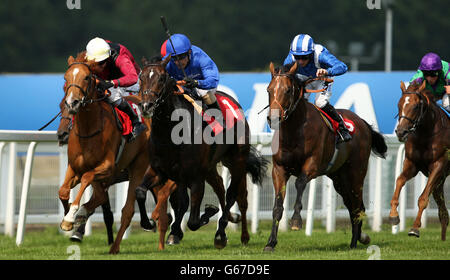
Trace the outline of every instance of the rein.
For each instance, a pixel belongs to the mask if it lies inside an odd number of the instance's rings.
[[[81,101],[81,106],[85,106],[92,103],[97,102],[103,101],[107,96],[107,94],[105,94],[101,97],[96,99],[87,99],[88,97],[89,92],[93,90],[99,90],[96,88],[91,87],[93,81],[94,83],[94,87],[97,83],[98,77],[93,73],[88,64],[87,64],[83,62],[74,62],[68,66],[68,69],[74,65],[83,65],[87,67],[90,73],[88,77],[89,78],[89,82],[87,87],[85,91],[80,85],[76,84],[70,84],[66,87],[65,94],[67,97],[67,93],[70,87],[75,87],[79,89],[83,94],[83,97]],[[80,138],[89,138],[97,135],[102,132],[104,127],[104,122],[103,111],[101,108],[101,115],[100,117],[102,124],[101,128],[96,131],[95,132],[88,135],[81,135],[77,133],[74,129],[74,133]],[[66,118],[70,119],[71,118],[65,117]]]

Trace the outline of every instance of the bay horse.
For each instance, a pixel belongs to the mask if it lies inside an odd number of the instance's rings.
[[[175,182],[177,187],[169,198],[175,212],[175,221],[172,225],[170,235],[177,236],[182,236],[182,231],[180,226],[181,220],[188,207],[189,198],[186,190],[190,187],[190,215],[187,224],[188,228],[193,231],[198,229],[204,224],[200,215],[200,206],[204,194],[205,180],[209,177],[215,177],[217,173],[216,166],[220,162],[229,169],[231,176],[231,183],[226,192],[226,201],[213,242],[217,249],[225,248],[227,241],[225,230],[229,220],[230,208],[237,201],[241,215],[242,226],[241,239],[242,244],[247,244],[250,237],[248,233],[246,216],[247,206],[247,189],[246,174],[250,172],[253,182],[261,184],[264,175],[267,162],[249,143],[249,127],[244,117],[240,124],[234,126],[231,141],[221,144],[217,141],[213,143],[206,143],[202,137],[207,125],[203,122],[192,104],[181,95],[174,94],[178,89],[175,81],[167,72],[165,68],[172,57],[168,56],[165,60],[145,64],[142,70],[140,81],[141,108],[145,116],[152,118],[151,128],[152,132],[148,144],[150,164],[160,179],[156,184],[163,183],[169,179]],[[175,140],[176,132],[180,127],[183,128],[181,133],[186,141]],[[221,92],[216,94],[224,96],[238,104],[233,98]],[[186,117],[182,122],[172,119],[182,116]],[[199,134],[201,138],[200,142],[194,141]],[[238,126],[243,130],[238,132]],[[148,185],[144,180],[142,185]]]
[[[267,89],[269,96],[269,106],[268,123],[275,131],[272,143],[273,154],[272,159],[273,165],[272,176],[275,192],[275,198],[273,210],[273,220],[271,233],[264,251],[273,251],[277,243],[278,225],[283,213],[283,203],[286,192],[286,184],[290,176],[296,176],[295,186],[297,190],[294,212],[291,221],[292,229],[299,229],[302,223],[300,213],[302,207],[301,200],[302,194],[308,182],[318,176],[325,175],[332,179],[335,190],[343,197],[344,203],[349,212],[352,229],[352,236],[350,247],[355,248],[358,241],[367,245],[370,241],[369,236],[361,232],[362,223],[365,209],[363,201],[363,186],[371,150],[378,156],[384,157],[387,147],[382,135],[375,131],[365,121],[349,110],[337,110],[344,118],[352,121],[354,126],[353,139],[348,142],[340,143],[336,146],[336,134],[327,126],[318,109],[304,98],[303,93],[308,82],[316,79],[300,82],[295,75],[298,65],[296,61],[294,64],[275,69],[274,64],[270,63],[271,80]]]
[[[64,76],[67,83],[65,104],[70,114],[74,114],[73,128],[70,132],[68,142],[68,166],[64,182],[59,191],[59,196],[66,214],[61,224],[62,230],[71,230],[75,222],[75,232],[79,226],[86,223],[88,217],[94,212],[95,208],[107,201],[106,190],[125,168],[128,172],[129,186],[125,205],[122,210],[121,224],[115,240],[110,249],[110,253],[115,254],[119,252],[120,245],[124,232],[130,224],[134,212],[135,192],[136,187],[142,178],[149,164],[147,154],[147,140],[149,136],[149,130],[130,143],[125,143],[121,157],[116,158],[123,138],[117,125],[112,106],[103,101],[106,96],[96,88],[95,62],[87,61],[84,53],[79,53],[76,59],[70,56],[68,60],[68,68]],[[80,207],[80,201],[84,191],[91,184],[93,188],[93,194],[90,200]],[[80,190],[70,207],[68,202],[70,190],[81,182]]]
[[[397,209],[399,202],[400,191],[407,181],[416,176],[420,170],[428,179],[426,185],[418,200],[418,212],[412,227],[407,235],[420,237],[420,230],[422,213],[429,203],[429,197],[431,193],[438,206],[438,213],[441,226],[441,240],[446,241],[446,231],[449,221],[449,216],[444,197],[444,183],[450,171],[449,159],[450,139],[450,122],[445,112],[436,105],[433,95],[426,89],[425,80],[422,84],[412,83],[406,88],[405,84],[401,81],[401,87],[402,95],[399,100],[398,105],[398,123],[395,132],[399,140],[405,143],[405,157],[402,172],[396,180],[396,187],[391,201],[390,220],[391,224],[398,224],[400,221]]]

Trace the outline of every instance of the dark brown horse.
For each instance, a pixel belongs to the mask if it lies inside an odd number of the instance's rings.
[[[86,61],[84,53],[80,53],[76,59],[69,57],[68,62],[68,69],[64,76],[67,83],[65,103],[70,113],[74,115],[73,128],[70,132],[68,143],[68,166],[64,182],[59,191],[60,198],[65,210],[66,215],[61,225],[62,230],[71,230],[75,222],[75,231],[86,222],[88,217],[94,212],[95,208],[106,202],[107,198],[106,190],[125,168],[128,172],[129,185],[126,203],[122,210],[121,225],[116,238],[109,253],[118,253],[123,235],[130,223],[134,213],[135,193],[135,188],[141,180],[149,164],[147,154],[147,140],[149,136],[149,131],[141,135],[131,143],[126,143],[120,158],[116,158],[122,141],[122,136],[115,119],[112,106],[103,101],[104,95],[96,89],[96,75],[92,69],[96,65],[92,62]],[[90,200],[80,207],[80,201],[85,188],[91,184],[93,188],[93,194]],[[81,182],[80,190],[70,207],[68,202],[70,189],[74,187]]]
[[[390,220],[392,224],[398,224],[400,220],[397,210],[400,191],[407,181],[417,175],[419,171],[429,178],[424,189],[418,200],[418,212],[412,228],[408,234],[412,236],[420,237],[421,216],[424,210],[428,205],[431,192],[439,208],[438,212],[441,225],[441,238],[443,242],[446,238],[446,231],[449,221],[449,215],[445,204],[444,191],[444,183],[450,171],[449,159],[450,139],[450,123],[449,119],[446,115],[435,103],[434,97],[429,91],[425,90],[426,85],[424,81],[421,85],[414,83],[410,84],[407,89],[402,81],[401,84],[402,95],[398,103],[398,124],[395,131],[399,140],[405,143],[405,157],[402,172],[396,180],[396,187],[391,202]]]
[[[328,128],[317,108],[303,97],[305,83],[300,82],[295,76],[298,63],[276,70],[271,62],[270,67],[272,78],[267,90],[269,94],[270,110],[268,118],[269,125],[276,130],[272,142],[273,155],[272,159],[273,163],[272,175],[275,191],[275,196],[272,231],[264,251],[273,251],[277,243],[278,224],[282,216],[283,210],[283,203],[286,191],[286,184],[290,176],[297,176],[295,184],[297,191],[297,195],[291,222],[293,228],[301,228],[301,197],[307,183],[318,176],[326,175],[333,180],[334,188],[343,197],[344,203],[349,212],[352,226],[352,237],[350,247],[355,248],[358,240],[366,245],[370,240],[367,235],[360,233],[365,210],[362,191],[371,150],[382,157],[388,149],[381,134],[377,133],[363,120],[349,110],[337,110],[343,117],[350,120],[354,123],[354,135],[351,141],[336,145],[336,134]]]
[[[216,248],[222,248],[226,246],[227,240],[225,229],[227,225],[231,206],[237,201],[242,217],[242,227],[241,242],[244,244],[248,243],[249,237],[246,220],[247,200],[246,173],[250,173],[254,182],[261,182],[267,162],[261,156],[257,155],[249,143],[249,129],[245,118],[238,124],[228,130],[233,130],[232,139],[228,139],[221,144],[217,141],[210,143],[206,143],[203,137],[209,128],[202,122],[193,105],[181,95],[173,94],[177,90],[176,81],[166,72],[165,68],[170,59],[170,55],[165,60],[146,64],[141,73],[140,95],[142,99],[141,105],[143,113],[152,119],[152,132],[149,143],[149,156],[151,166],[159,176],[161,183],[171,178],[178,186],[172,194],[170,200],[175,212],[175,221],[171,227],[171,235],[180,236],[182,232],[180,226],[181,219],[189,206],[187,188],[190,187],[191,198],[190,196],[191,205],[190,214],[187,225],[193,232],[204,224],[200,215],[200,205],[204,195],[205,180],[209,177],[215,177],[217,163],[220,162],[229,169],[231,176],[231,183],[226,192],[226,201],[215,237],[214,242]],[[200,136],[200,142],[196,136]],[[143,185],[149,184],[143,181]]]

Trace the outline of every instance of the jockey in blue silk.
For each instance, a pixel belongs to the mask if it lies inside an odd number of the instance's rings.
[[[339,60],[324,47],[318,44],[315,44],[312,38],[307,34],[300,34],[295,36],[290,45],[290,50],[288,55],[284,61],[284,65],[288,65],[297,62],[298,66],[296,76],[301,82],[311,78],[326,76],[336,76],[341,75],[347,72],[348,68],[344,63]],[[331,96],[331,83],[325,91],[320,92],[316,94],[315,105],[319,107],[332,118],[339,123],[339,128],[341,139],[346,142],[352,139],[352,138],[340,115],[336,112],[335,108],[328,102]],[[312,89],[314,90],[323,89],[325,86],[323,81],[318,80],[307,85],[305,89]],[[304,95],[307,100],[309,97],[310,93],[305,93]]]
[[[215,94],[219,81],[219,72],[217,67],[213,60],[200,48],[194,45],[192,45],[188,37],[182,34],[175,34],[170,37],[166,44],[166,56],[170,54],[171,58],[170,62],[167,64],[166,69],[171,76],[177,80],[183,80],[186,82],[185,87],[195,90],[202,98],[204,103],[210,108],[220,109]]]

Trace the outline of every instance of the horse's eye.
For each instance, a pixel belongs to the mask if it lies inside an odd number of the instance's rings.
[[[86,76],[84,80],[87,81],[89,80],[89,76]]]

